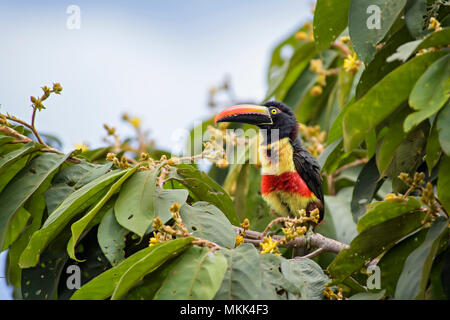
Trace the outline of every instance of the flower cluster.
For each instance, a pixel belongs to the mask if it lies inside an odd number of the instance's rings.
[[[280,254],[278,251],[278,242],[274,240],[269,236],[270,237],[264,237],[262,242],[260,244],[261,250],[260,254],[272,253],[278,256],[280,256]]]
[[[39,98],[32,96],[30,98],[33,108],[40,111],[46,107],[43,105],[43,101],[47,99],[50,95],[51,93],[60,94],[62,90],[62,86],[58,83],[54,83],[52,89],[46,86],[41,87],[44,92],[44,94]]]
[[[324,291],[323,293],[326,298],[330,300],[342,300],[344,299],[343,295],[343,291],[342,288],[338,288],[337,291],[337,293],[331,288],[327,286],[326,286]]]
[[[351,73],[356,73],[359,69],[361,62],[357,57],[356,53],[354,52],[351,56],[350,53],[344,61],[344,65],[343,66],[345,71]]]
[[[320,131],[320,126],[317,125],[313,126],[307,126],[303,124],[299,124],[299,129],[304,141],[306,147],[309,152],[315,157],[319,156],[325,148],[326,132],[324,131]]]
[[[245,232],[250,229],[250,223],[248,219],[247,218],[243,221],[244,222],[240,224],[243,229],[243,231],[238,235],[236,235],[236,241],[235,245],[236,247],[243,243],[244,243]]]

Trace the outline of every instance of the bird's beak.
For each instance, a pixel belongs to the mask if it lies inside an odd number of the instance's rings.
[[[264,106],[252,105],[236,105],[226,109],[222,111],[216,116],[215,121],[216,126],[218,122],[235,122],[252,124],[256,125],[269,124],[273,124],[268,108]]]

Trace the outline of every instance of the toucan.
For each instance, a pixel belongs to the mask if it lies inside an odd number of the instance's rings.
[[[262,196],[273,210],[281,216],[297,218],[301,209],[305,210],[307,214],[317,208],[319,212],[319,223],[324,217],[324,200],[322,188],[322,180],[319,164],[303,145],[298,135],[299,131],[299,125],[291,108],[279,102],[269,101],[262,105],[237,105],[227,108],[219,113],[215,118],[215,124],[222,122],[232,122],[245,123],[258,126],[261,136],[259,148],[259,154],[261,165],[261,192]]]

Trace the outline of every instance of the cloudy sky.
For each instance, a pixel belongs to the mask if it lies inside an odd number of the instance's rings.
[[[17,1],[1,0],[0,5],[0,104],[1,111],[10,113],[24,119],[29,119],[31,112],[29,97],[42,95],[41,86],[60,82],[64,88],[61,96],[51,97],[46,104],[47,109],[37,115],[37,128],[43,132],[57,135],[64,143],[64,150],[70,150],[74,144],[85,141],[92,147],[100,147],[104,123],[116,126],[121,134],[130,134],[130,129],[120,121],[121,114],[125,112],[142,118],[143,128],[151,130],[151,137],[157,140],[160,147],[166,147],[172,143],[172,133],[179,129],[190,129],[193,123],[211,115],[207,105],[207,93],[209,88],[222,82],[225,76],[229,76],[237,96],[255,101],[263,100],[266,88],[266,73],[271,50],[282,39],[311,17],[312,0],[220,0],[74,1]],[[66,11],[71,4],[80,8],[80,29],[67,28],[67,21],[71,14]],[[9,297],[9,291],[0,283],[0,299]],[[0,277],[4,275],[3,262],[0,261]]]

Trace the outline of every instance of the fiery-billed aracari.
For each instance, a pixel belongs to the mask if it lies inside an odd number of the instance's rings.
[[[262,167],[261,192],[263,197],[272,209],[283,216],[298,217],[299,209],[305,209],[307,213],[318,207],[320,218],[319,222],[323,219],[324,211],[324,204],[322,188],[322,179],[320,173],[320,166],[303,145],[298,135],[298,124],[294,114],[290,108],[279,102],[271,101],[261,106],[251,105],[240,105],[229,107],[218,114],[215,119],[216,124],[220,122],[238,122],[256,125],[267,134],[262,134],[259,149],[259,154]],[[277,134],[272,135],[273,130],[278,130],[278,140],[273,142],[273,136],[277,137]]]

